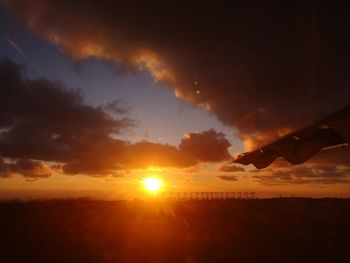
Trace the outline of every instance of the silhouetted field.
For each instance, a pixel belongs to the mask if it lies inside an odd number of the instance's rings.
[[[0,207],[0,262],[155,262],[184,262],[189,263],[200,262],[350,262],[350,199],[267,199],[265,200],[231,200],[160,202],[162,201],[112,201],[62,200],[19,202],[1,202]]]

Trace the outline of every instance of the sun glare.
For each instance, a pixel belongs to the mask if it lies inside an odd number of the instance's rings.
[[[160,189],[162,185],[162,181],[160,179],[154,178],[145,178],[143,182],[146,189],[148,191],[154,194],[155,196]]]

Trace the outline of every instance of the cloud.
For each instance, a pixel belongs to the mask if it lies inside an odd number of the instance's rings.
[[[350,161],[349,157],[350,151],[350,147],[345,147],[343,148],[338,148],[322,151],[313,157],[306,163],[296,165],[292,165],[282,158],[278,158],[268,168],[259,170],[253,170],[249,171],[253,176],[254,180],[262,184],[267,185],[294,184],[313,184],[317,185],[324,184],[346,184],[350,183]]]
[[[146,8],[140,8],[144,3],[115,2],[111,1],[103,3],[88,0],[68,1],[40,0],[12,1],[2,0],[5,6],[29,25],[31,29],[43,37],[50,40],[75,59],[82,59],[92,56],[114,62],[131,70],[148,70],[156,80],[165,82],[175,90],[176,96],[211,110],[223,123],[237,128],[237,133],[253,147],[279,136],[281,131],[300,127],[348,103],[350,98],[348,61],[350,57],[349,45],[350,34],[348,10],[337,4],[290,1],[282,5],[279,1],[250,2],[244,1],[233,1],[217,4],[192,1],[168,3],[157,1],[148,2]]]
[[[1,157],[0,160],[0,177],[6,178],[4,177],[10,177],[13,173],[11,168],[11,164],[4,162],[4,161]]]
[[[30,178],[36,179],[37,178],[45,178],[50,177],[52,173],[51,169],[47,166],[38,161],[31,160],[25,159],[20,159],[15,162],[5,162],[1,157],[0,162],[0,177],[10,177],[15,174],[19,174],[25,177]]]
[[[116,99],[111,102],[104,105],[103,108],[104,110],[113,114],[125,114],[129,112],[129,109],[125,106],[124,106],[122,101],[120,99]]]
[[[289,166],[277,168],[273,168],[261,170],[256,170],[253,176],[254,179],[259,182],[266,185],[291,184],[338,184],[336,183],[349,184],[350,182],[350,167],[346,166],[339,166],[329,163],[331,164],[307,164],[295,166]]]
[[[244,168],[239,166],[233,165],[230,163],[226,163],[222,165],[218,170],[220,172],[244,172],[245,170]]]
[[[7,59],[0,59],[0,155],[13,161],[10,163],[0,162],[0,172],[4,178],[12,173],[17,173],[27,177],[49,177],[53,171],[63,172],[67,174],[85,174],[94,176],[121,175],[124,171],[154,166],[184,168],[193,166],[201,162],[218,162],[227,160],[231,158],[228,152],[229,143],[223,134],[212,130],[195,133],[188,133],[182,140],[179,147],[145,141],[132,143],[116,138],[123,130],[134,123],[128,118],[114,118],[104,111],[103,107],[93,107],[85,104],[78,91],[67,90],[58,82],[50,81],[45,79],[33,80],[27,78],[23,75],[21,67]],[[124,108],[118,108],[118,103],[112,103],[113,111],[120,115],[125,113]],[[57,163],[49,168],[41,162],[48,162],[48,161]]]
[[[341,165],[350,167],[350,157],[349,159],[350,153],[350,147],[340,147],[342,148],[327,149],[329,150],[322,151],[317,155],[314,156],[310,161],[311,163],[320,164],[332,164],[336,166]]]
[[[229,181],[238,181],[238,178],[236,176],[228,175],[219,175],[218,178],[222,179],[220,180]]]
[[[96,141],[92,144],[82,145],[80,151],[81,157],[74,159],[68,160],[63,167],[63,171],[70,174],[84,173],[87,174],[110,174],[111,170],[115,171],[118,170],[143,169],[152,166],[180,168],[190,167],[202,162],[219,162],[227,160],[231,158],[228,152],[229,143],[223,134],[216,132],[213,130],[203,132],[187,134],[182,140],[178,148],[172,145],[155,143],[147,141],[136,142],[132,144],[121,140],[108,138],[100,141]],[[212,153],[207,153],[207,151],[212,151]]]
[[[112,139],[109,135],[120,133],[123,128],[129,127],[131,121],[127,119],[114,119],[105,113],[101,108],[88,106],[83,101],[78,91],[64,89],[60,83],[43,79],[35,80],[28,79],[24,76],[20,67],[7,59],[0,59],[0,80],[1,84],[0,91],[0,154],[4,157],[16,159],[31,159],[60,162],[67,164],[79,160],[89,161],[90,153],[84,153],[83,150],[93,150],[102,145],[120,145],[124,143]],[[106,163],[99,163],[100,169]],[[110,146],[107,151],[112,151]],[[87,167],[91,163],[86,163]]]
[[[45,178],[50,177],[52,173],[51,170],[40,162],[31,160],[20,159],[16,161],[16,162],[12,169],[16,173],[23,175],[24,177],[41,178]]]
[[[196,156],[194,156],[182,151],[175,147],[170,145],[154,143],[146,141],[142,141],[129,146],[125,155],[127,167],[142,168],[146,168],[149,166],[176,167],[187,167],[192,166],[198,163]]]
[[[143,141],[128,145],[123,155],[126,167],[144,168],[150,166],[177,167],[189,167],[204,162],[220,162],[232,159],[228,151],[228,149],[231,145],[223,133],[219,133],[212,129],[207,131],[187,133],[182,139],[178,148],[172,145],[155,143]]]
[[[227,149],[231,146],[223,133],[219,133],[212,129],[209,130],[204,132],[192,133],[187,133],[182,140],[179,146],[180,151],[195,156],[199,162],[218,162],[232,159]]]
[[[67,1],[39,0],[3,1],[4,5],[20,19],[26,22],[33,31],[54,43],[77,61],[92,56],[117,64],[129,70],[147,70],[157,80],[168,84],[178,97],[210,110],[223,123],[236,128],[237,135],[241,137],[248,150],[267,143],[295,128],[301,127],[347,104],[350,99],[349,49],[350,35],[348,10],[337,4],[306,2],[301,4],[292,0],[282,5],[277,1],[255,2],[238,1],[216,4],[201,3],[199,7],[197,1],[177,2],[164,4],[158,0],[147,3],[147,8],[141,8],[139,3],[132,4],[109,1],[103,4],[87,0]],[[110,129],[120,130],[126,123],[121,120],[102,120],[105,131],[93,147],[78,137],[64,139],[55,135],[38,134],[30,129],[18,127],[7,134],[3,134],[10,143],[0,151],[14,157],[40,159],[55,159],[65,163],[65,171],[73,173],[84,171],[104,172],[132,165],[126,161],[115,162],[120,158],[120,149],[125,149],[136,167],[156,162],[146,155],[142,160],[135,161],[127,143],[109,138]],[[210,152],[196,152],[198,135],[191,135],[193,140],[189,142],[184,139],[179,150],[195,157],[189,159],[191,164],[201,161],[215,161],[215,156]],[[142,148],[148,151],[162,150],[174,158],[162,158],[161,163],[169,165],[175,163],[185,165],[179,156],[176,148],[157,146],[147,143],[131,147],[136,154]],[[306,174],[294,169],[289,177],[285,169],[270,175],[279,182],[304,182],[317,179],[300,179],[297,174]],[[324,163],[329,160],[340,165],[348,165],[348,154],[323,154],[317,163]],[[39,144],[38,150],[27,152],[26,136]],[[312,172],[317,159],[311,159],[310,173],[318,176],[318,182],[329,179],[319,172]],[[220,155],[217,159],[226,159],[224,143],[218,147]],[[2,114],[0,121],[4,125],[10,121],[6,115]],[[95,150],[104,157],[96,158],[89,150]],[[101,120],[101,112],[87,107]],[[25,146],[20,157],[16,151],[20,145]],[[56,157],[47,158],[48,151]],[[83,153],[79,149],[87,149],[87,154]],[[98,134],[102,131],[96,124]],[[334,171],[341,171],[338,165]],[[17,145],[14,149],[9,146]],[[266,180],[261,176],[260,181]]]

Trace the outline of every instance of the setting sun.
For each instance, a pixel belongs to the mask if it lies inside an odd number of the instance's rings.
[[[160,189],[162,185],[162,181],[160,179],[154,178],[145,178],[143,182],[145,187],[147,191],[152,192],[154,194],[156,194]]]

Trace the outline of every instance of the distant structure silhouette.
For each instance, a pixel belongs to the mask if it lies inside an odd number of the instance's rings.
[[[219,200],[240,199],[256,199],[256,193],[254,192],[172,192],[168,193],[164,193],[162,198],[173,200]]]

